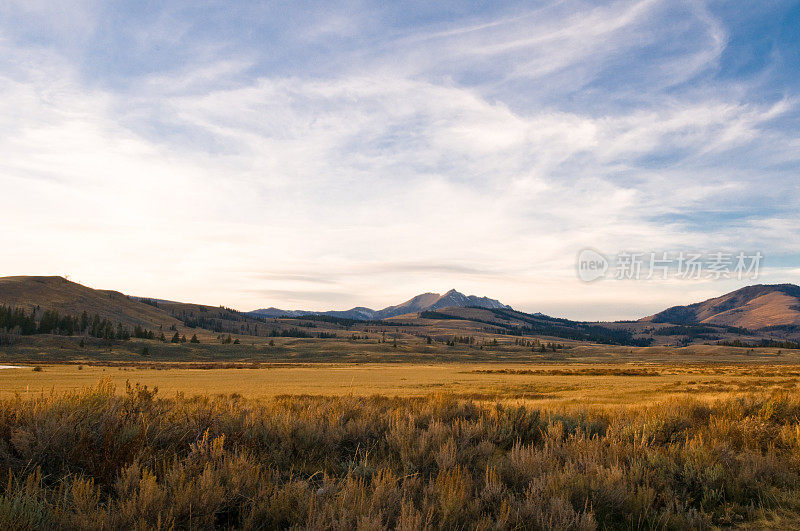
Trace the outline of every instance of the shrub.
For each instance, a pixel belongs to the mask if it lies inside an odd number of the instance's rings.
[[[253,402],[237,396],[161,399],[154,388],[128,384],[122,394],[106,381],[95,388],[65,395],[7,399],[0,402],[0,523],[10,528],[282,528],[294,526],[316,528],[478,528],[579,529],[632,527],[687,528],[737,525],[772,511],[783,516],[795,514],[800,487],[800,398],[786,395],[736,397],[709,404],[688,400],[618,410],[551,413],[500,404],[482,405],[445,396],[408,399],[377,397],[283,397]]]

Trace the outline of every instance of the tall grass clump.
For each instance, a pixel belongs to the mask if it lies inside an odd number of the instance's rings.
[[[733,397],[710,404],[682,399],[642,408],[549,413],[519,406],[479,404],[442,396],[415,399],[339,397],[280,397],[264,401],[249,401],[237,396],[163,399],[146,387],[129,385],[121,395],[106,381],[95,388],[66,395],[8,399],[0,403],[0,526],[7,528],[127,529],[176,528],[474,529],[710,528],[769,518],[791,518],[800,513],[800,397],[774,394]]]

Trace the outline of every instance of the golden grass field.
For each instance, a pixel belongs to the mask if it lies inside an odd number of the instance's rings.
[[[703,399],[714,399],[744,392],[797,391],[800,384],[800,365],[682,364],[643,363],[571,364],[545,363],[372,363],[357,364],[337,363],[261,363],[189,364],[185,363],[74,364],[28,365],[21,368],[0,370],[0,397],[27,396],[65,392],[93,386],[101,379],[107,379],[123,390],[126,381],[158,388],[161,397],[237,394],[247,398],[258,399],[286,395],[365,396],[376,395],[411,397],[445,394],[467,399],[511,401],[539,406],[566,405],[637,405],[670,398],[687,396]]]
[[[793,367],[709,367],[490,366],[456,364],[401,366],[303,366],[250,369],[135,369],[120,367],[47,366],[35,373],[31,368],[2,370],[5,396],[0,399],[0,527],[11,529],[569,529],[796,529],[800,524],[800,408]],[[50,382],[52,390],[8,397],[12,389]],[[165,393],[140,385],[114,386],[114,382],[129,378],[161,385]],[[371,391],[407,395],[427,394],[422,398],[364,397]],[[105,376],[96,386],[66,392],[71,385]],[[320,392],[337,396],[272,396],[282,392]],[[540,389],[549,398],[519,398]]]
[[[0,351],[0,364],[22,367],[0,370],[0,527],[15,529],[211,529],[440,529],[800,528],[800,351],[713,345],[626,347],[563,341],[559,348],[543,353],[503,336],[479,336],[480,345],[448,345],[401,331],[368,330],[368,339],[242,338],[241,344],[219,344],[214,336],[204,334],[199,345],[137,340],[107,344],[92,340],[83,348],[75,337],[36,336],[15,342]]]

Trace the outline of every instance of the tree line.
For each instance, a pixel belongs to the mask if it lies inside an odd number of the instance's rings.
[[[48,334],[73,336],[77,334],[84,335],[110,340],[126,340],[131,338],[130,331],[121,323],[102,318],[97,314],[90,318],[89,314],[85,311],[79,316],[71,315],[62,315],[56,310],[42,310],[37,306],[29,313],[23,308],[1,305],[0,310],[0,329],[8,333],[23,335]]]
[[[775,348],[795,350],[800,348],[800,341],[766,339],[754,342],[748,342],[737,339],[730,341],[718,341],[717,344],[722,346],[726,346],[748,348]]]

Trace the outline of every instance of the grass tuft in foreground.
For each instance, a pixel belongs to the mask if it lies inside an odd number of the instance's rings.
[[[236,397],[159,399],[153,390],[133,385],[120,397],[108,382],[97,388],[69,395],[5,400],[0,406],[0,526],[7,528],[269,528],[294,526],[320,528],[415,529],[424,527],[475,528],[591,529],[596,527],[699,528],[775,518],[794,518],[800,511],[800,397],[784,395],[734,397],[710,404],[685,400],[632,409],[554,413],[498,404],[487,406],[442,396],[422,399],[281,397],[265,401],[249,401]]]

